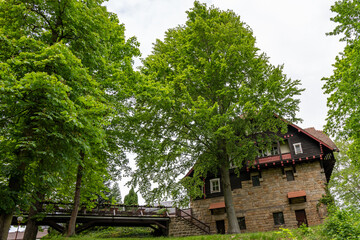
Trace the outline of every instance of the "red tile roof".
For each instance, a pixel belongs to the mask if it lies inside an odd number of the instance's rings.
[[[225,202],[217,202],[219,203],[214,203],[210,204],[209,209],[210,210],[214,209],[225,208]]]
[[[302,197],[306,196],[306,192],[302,190],[300,191],[290,192],[288,193],[288,197],[289,199],[293,198]]]
[[[334,143],[324,132],[320,130],[317,130],[313,127],[309,127],[311,128],[305,128],[304,130],[315,137],[320,140],[334,149],[337,149],[336,145]]]

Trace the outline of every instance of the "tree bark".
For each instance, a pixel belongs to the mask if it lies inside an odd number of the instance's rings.
[[[35,206],[30,207],[28,218],[24,235],[23,239],[28,240],[36,240],[36,236],[38,232],[38,227],[36,223],[36,219],[34,219],[34,218],[39,211],[40,213],[42,206],[42,202],[44,198],[45,194],[39,192],[36,194],[38,199],[36,201],[34,205]]]
[[[10,191],[14,192],[14,194],[12,197],[15,205],[17,204],[18,198],[18,194],[22,187],[23,187],[24,181],[24,175],[26,167],[26,166],[25,162],[20,162],[19,166],[17,168],[17,172],[16,172],[10,177],[8,186]],[[15,211],[15,207],[14,205],[13,209],[10,209],[6,212],[1,212],[0,215],[0,240],[7,240],[8,234],[13,216],[13,212]],[[27,152],[23,151],[20,151],[18,155],[19,159],[20,158],[26,157]]]
[[[223,164],[220,169],[221,177],[221,183],[224,195],[225,205],[228,221],[228,226],[227,233],[230,234],[235,234],[240,233],[240,229],[238,223],[233,202],[231,187],[229,169],[228,164]]]
[[[11,213],[7,214],[6,213],[2,213],[0,216],[0,240],[7,240],[8,236],[8,234],[10,227],[13,215],[12,211]]]
[[[80,205],[80,192],[81,188],[82,172],[83,168],[79,163],[77,175],[75,192],[74,201],[74,207],[71,216],[70,221],[68,226],[67,237],[73,236],[75,234],[76,220],[78,214],[78,210]],[[82,156],[83,159],[83,154],[81,154]]]

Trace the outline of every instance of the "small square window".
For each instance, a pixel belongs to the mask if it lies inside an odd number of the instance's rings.
[[[272,151],[272,155],[278,155],[279,154],[278,147],[277,146],[273,146]]]
[[[278,213],[273,213],[274,223],[276,225],[281,225],[285,224],[284,219],[283,213],[281,212],[276,212]]]
[[[252,180],[253,186],[260,186],[260,176],[258,175],[254,175],[253,177],[252,175]]]
[[[220,179],[218,178],[214,179],[211,179],[210,182],[210,192],[213,193],[220,192]]]
[[[238,218],[238,222],[240,229],[241,230],[246,230],[245,217],[240,217]]]
[[[288,181],[294,181],[295,179],[294,178],[294,174],[292,170],[289,170],[285,171],[285,172],[287,180]]]
[[[298,154],[303,153],[301,143],[295,143],[294,145],[293,143],[295,154]]]

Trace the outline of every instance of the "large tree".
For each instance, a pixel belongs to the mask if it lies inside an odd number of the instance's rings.
[[[334,30],[329,35],[341,35],[341,41],[346,43],[345,49],[335,59],[334,70],[332,76],[323,79],[325,83],[323,88],[325,93],[329,95],[327,102],[328,112],[327,123],[324,130],[344,142],[349,142],[348,150],[346,153],[353,162],[353,166],[360,170],[360,90],[360,10],[360,0],[342,0],[336,2],[331,9],[337,15],[331,20],[338,24]]]
[[[129,96],[126,87],[134,81],[135,75],[132,69],[132,57],[139,54],[135,38],[125,39],[123,25],[119,24],[117,16],[106,11],[102,0],[27,1],[13,0],[0,1],[0,78],[0,123],[1,139],[0,160],[1,170],[0,174],[1,194],[0,199],[6,203],[0,206],[0,239],[6,239],[10,219],[15,206],[22,205],[23,196],[37,196],[38,190],[50,192],[59,179],[72,178],[76,175],[76,191],[74,199],[74,216],[69,228],[69,236],[74,233],[75,221],[80,199],[80,190],[83,177],[92,180],[96,178],[87,174],[99,173],[98,182],[103,182],[104,170],[115,169],[114,165],[124,159],[124,154],[119,144],[124,143],[118,133],[121,129],[121,119],[126,111],[126,100]],[[77,174],[70,169],[78,169]]]
[[[360,195],[360,173],[359,169],[356,165],[356,161],[351,160],[346,153],[349,151],[349,145],[352,143],[345,141],[337,141],[336,144],[340,152],[334,154],[336,158],[336,163],[333,172],[331,176],[331,180],[329,183],[329,187],[333,196],[334,196],[340,206],[353,206],[359,209]]]
[[[150,55],[143,62],[142,73],[144,74],[143,83],[138,85],[133,122],[140,126],[135,129],[129,128],[138,137],[134,144],[134,150],[137,154],[136,160],[138,168],[134,175],[134,183],[140,184],[140,190],[148,201],[159,200],[168,196],[176,198],[189,194],[193,197],[201,195],[200,187],[203,183],[202,179],[210,173],[221,174],[221,182],[229,223],[228,233],[240,233],[232,198],[229,174],[230,163],[242,168],[246,161],[252,161],[256,157],[258,149],[264,149],[277,139],[276,134],[287,130],[284,119],[294,122],[298,120],[295,115],[298,108],[299,100],[293,97],[300,94],[299,81],[287,78],[283,72],[283,66],[274,66],[269,63],[268,57],[255,46],[255,38],[250,28],[233,11],[223,11],[195,1],[194,7],[187,12],[187,20],[185,24],[168,30],[163,41],[157,40]],[[179,179],[193,166],[194,175],[185,179],[179,183]],[[187,192],[183,191],[182,185],[186,185]],[[150,192],[151,186],[155,186]]]

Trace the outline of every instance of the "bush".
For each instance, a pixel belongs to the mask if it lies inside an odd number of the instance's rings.
[[[329,216],[325,222],[324,227],[324,231],[327,236],[332,239],[360,239],[360,211],[353,207],[349,207],[342,209],[333,207],[329,209]]]

